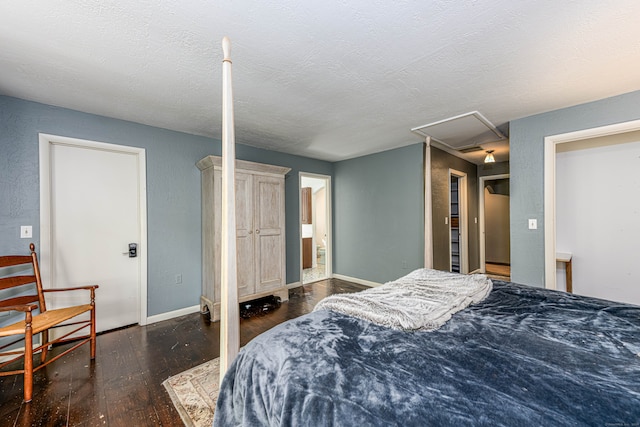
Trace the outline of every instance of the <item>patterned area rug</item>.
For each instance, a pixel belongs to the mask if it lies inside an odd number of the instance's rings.
[[[216,358],[167,379],[163,383],[183,421],[185,425],[191,427],[212,426],[213,418],[219,390],[219,359]]]

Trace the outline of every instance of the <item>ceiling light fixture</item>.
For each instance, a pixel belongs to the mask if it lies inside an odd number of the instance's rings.
[[[484,163],[494,163],[495,161],[495,159],[492,153],[495,151],[493,150],[489,150],[485,152],[487,153],[487,154],[484,160]]]

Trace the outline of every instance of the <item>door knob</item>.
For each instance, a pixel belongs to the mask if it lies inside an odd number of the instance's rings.
[[[256,229],[256,234],[259,234],[260,232],[260,230],[258,229]]]
[[[124,255],[128,255],[130,258],[137,257],[137,244],[135,243],[130,243],[128,246],[130,251],[126,252],[121,253]]]

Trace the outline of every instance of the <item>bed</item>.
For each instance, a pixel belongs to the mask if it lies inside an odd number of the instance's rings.
[[[494,280],[490,291],[485,298],[455,313],[442,325],[431,330],[406,330],[378,324],[333,310],[321,309],[282,324],[260,335],[246,345],[231,365],[221,385],[213,426],[323,426],[354,426],[571,425],[630,426],[640,424],[640,307]]]

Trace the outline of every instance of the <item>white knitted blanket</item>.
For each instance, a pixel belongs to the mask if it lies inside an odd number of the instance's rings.
[[[481,302],[492,290],[492,281],[482,274],[466,275],[427,269],[419,269],[401,278],[378,287],[355,293],[333,295],[325,298],[318,303],[314,310],[331,310],[363,319],[390,328],[410,331],[415,330],[432,331],[437,329],[450,319],[453,314],[471,304]]]

